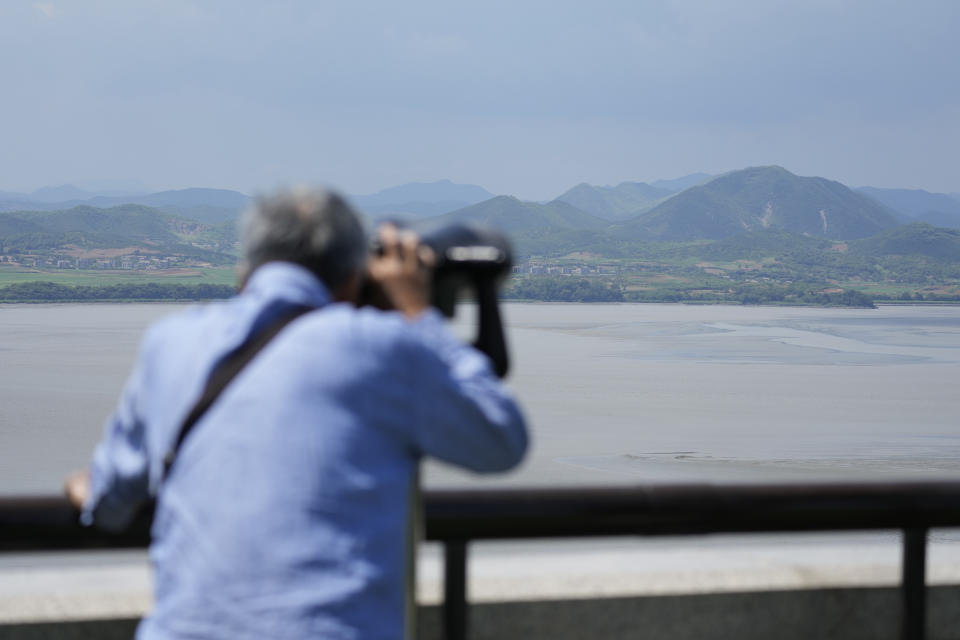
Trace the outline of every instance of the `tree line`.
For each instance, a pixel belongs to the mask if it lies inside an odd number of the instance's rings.
[[[502,297],[509,299],[566,302],[624,302],[623,289],[616,283],[595,278],[547,277],[514,278],[503,290]]]
[[[874,299],[869,295],[858,290],[846,289],[839,291],[823,291],[822,286],[800,283],[788,285],[769,284],[736,286],[725,290],[657,289],[630,291],[626,294],[626,300],[633,302],[683,302],[741,304],[748,305],[779,304],[803,306],[834,306],[868,308],[875,308]]]
[[[0,288],[0,301],[9,302],[61,302],[155,300],[204,300],[228,298],[237,292],[232,286],[205,283],[193,284],[129,283],[100,286],[88,286],[84,285],[72,286],[43,281],[9,284]]]
[[[503,289],[502,298],[509,299],[562,302],[675,302],[745,304],[749,305],[768,304],[782,304],[873,308],[875,304],[871,296],[858,290],[846,289],[839,291],[824,290],[826,285],[811,283],[775,284],[739,284],[724,283],[724,288],[663,288],[632,290],[625,290],[617,279],[577,278],[562,276],[536,276],[532,277],[515,278]]]

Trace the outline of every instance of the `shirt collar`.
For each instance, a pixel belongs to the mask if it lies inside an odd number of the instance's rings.
[[[332,296],[324,283],[309,270],[297,264],[286,262],[269,262],[258,267],[251,275],[244,289],[244,294],[266,299],[280,299],[296,304],[317,307],[321,307],[331,302]]]

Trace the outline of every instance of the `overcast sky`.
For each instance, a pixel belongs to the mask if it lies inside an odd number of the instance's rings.
[[[141,184],[152,189],[209,186],[255,192],[283,183],[322,183],[363,194],[405,182],[449,179],[531,199],[551,198],[579,182],[602,184],[670,178],[700,171],[715,173],[753,165],[778,164],[800,175],[821,175],[849,184],[960,192],[960,71],[960,3],[956,0],[760,0],[488,1],[158,0],[2,0],[0,14],[0,190],[29,190],[44,185],[68,183],[89,187]]]

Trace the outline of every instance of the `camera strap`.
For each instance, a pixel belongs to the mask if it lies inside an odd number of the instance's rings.
[[[184,441],[194,426],[216,400],[229,384],[244,368],[278,333],[295,319],[308,312],[316,309],[316,307],[297,305],[287,310],[269,326],[250,337],[242,344],[222,359],[209,376],[202,395],[194,405],[181,425],[173,445],[164,456],[161,481],[166,478]]]

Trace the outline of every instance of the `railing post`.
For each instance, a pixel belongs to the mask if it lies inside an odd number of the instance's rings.
[[[926,623],[926,592],[925,577],[927,532],[926,528],[903,529],[903,553],[901,595],[903,616],[902,623],[902,640],[921,640],[925,639]]]
[[[452,540],[445,543],[444,550],[445,565],[444,572],[444,596],[443,619],[446,640],[466,640],[467,634],[467,619],[468,611],[466,587],[467,583],[467,542],[462,540]]]

